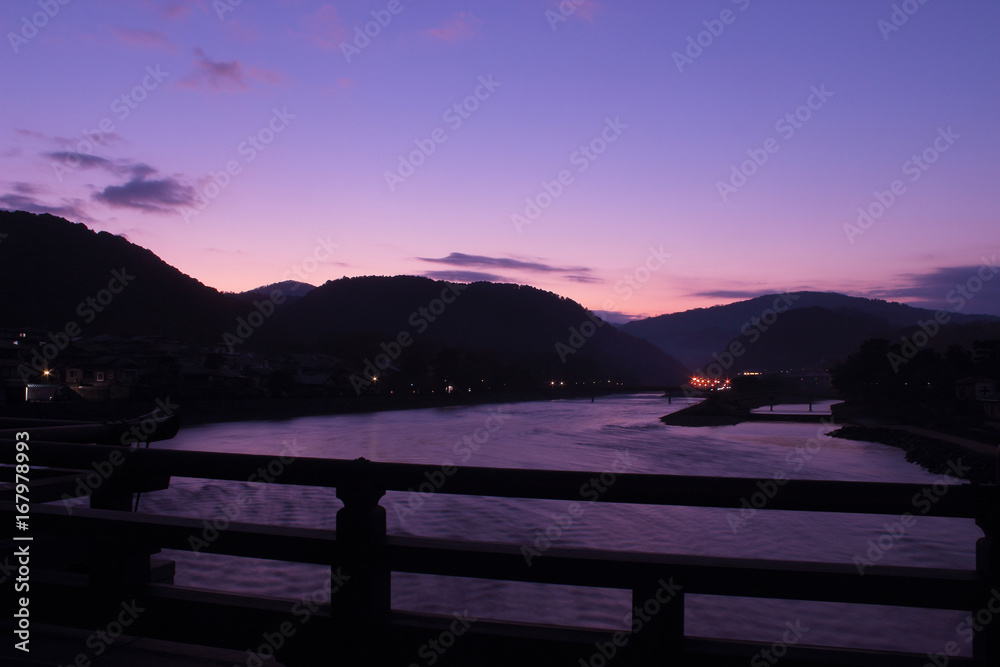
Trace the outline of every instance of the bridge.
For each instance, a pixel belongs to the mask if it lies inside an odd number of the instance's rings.
[[[192,536],[202,536],[202,520],[133,512],[136,494],[169,488],[171,477],[245,481],[275,466],[275,457],[30,440],[31,481],[22,490],[15,487],[16,441],[0,440],[1,473],[0,512],[7,527],[22,513],[16,495],[25,490],[30,497],[31,567],[30,623],[91,630],[121,615],[126,604],[144,609],[127,627],[127,635],[242,651],[246,664],[272,653],[285,665],[430,665],[527,665],[742,665],[749,662],[777,645],[746,640],[721,640],[690,636],[685,629],[685,596],[698,594],[954,610],[991,616],[1000,590],[1000,498],[996,485],[953,485],[926,514],[975,521],[984,533],[976,545],[975,570],[871,565],[860,577],[855,565],[552,547],[539,558],[526,557],[521,545],[386,535],[386,511],[379,503],[387,490],[408,491],[442,473],[441,466],[307,458],[296,458],[268,483],[333,488],[344,506],[336,513],[336,530],[227,522],[203,552],[328,566],[330,587],[303,620],[302,601],[181,587],[173,583],[173,564],[160,556],[160,549],[192,550]],[[471,623],[456,617],[396,610],[390,606],[391,574],[397,572],[628,590],[634,606],[647,612],[627,632],[484,620]],[[461,495],[738,509],[767,479],[617,473],[596,501],[581,499],[581,488],[608,471],[580,472],[464,467],[450,469],[438,492]],[[789,480],[763,509],[899,516],[914,510],[913,498],[925,489],[917,484]],[[803,641],[766,655],[789,667],[819,665],[924,667],[930,659],[924,654],[815,647]],[[1000,616],[974,634],[971,657],[950,657],[940,649],[948,665],[986,667],[1000,665]],[[59,498],[89,495],[89,505],[67,510]],[[0,560],[17,552],[24,541],[0,541]],[[441,649],[419,658],[417,650],[431,643]]]

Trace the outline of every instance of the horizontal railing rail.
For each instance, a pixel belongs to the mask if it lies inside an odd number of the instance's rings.
[[[322,565],[331,567],[330,601],[315,610],[315,623],[281,651],[290,662],[334,651],[347,661],[370,662],[371,649],[443,632],[454,619],[391,610],[391,572],[631,590],[633,604],[648,602],[665,579],[681,588],[641,632],[619,633],[626,641],[615,660],[621,664],[643,664],[669,656],[677,664],[744,664],[767,644],[696,639],[684,634],[684,596],[695,594],[897,606],[975,612],[985,608],[1000,587],[998,487],[975,484],[950,484],[919,512],[929,516],[975,519],[985,533],[976,546],[976,570],[870,565],[861,577],[852,564],[684,555],[552,546],[541,557],[526,559],[519,544],[386,535],[385,510],[378,503],[386,491],[410,491],[436,478],[435,493],[590,502],[582,492],[598,481],[603,490],[596,502],[738,508],[773,479],[461,467],[442,472],[442,466],[303,458],[286,458],[278,476],[263,475],[276,456],[31,442],[31,465],[53,468],[38,477],[39,490],[73,488],[62,497],[91,494],[91,508],[33,505],[32,531],[86,547],[91,568],[87,573],[47,573],[39,583],[41,594],[62,608],[56,615],[68,623],[83,622],[84,608],[129,591],[158,610],[136,629],[149,636],[240,647],[293,610],[289,603],[248,596],[183,589],[152,580],[149,555],[160,549],[189,550],[205,525],[202,519],[126,512],[133,492],[167,488],[170,476],[223,480],[269,479],[269,483],[335,488],[344,505],[337,515],[337,530],[229,522],[203,550],[208,553]],[[533,663],[524,650],[541,660],[588,659],[595,647],[621,638],[612,632],[501,622],[479,622],[465,645],[442,657],[442,661],[480,660],[480,664]],[[765,509],[887,515],[911,514],[928,485],[787,479],[768,499]],[[871,652],[798,646],[789,648],[783,664],[924,665],[927,657],[901,652]],[[950,657],[950,665],[998,665],[998,621],[975,636],[974,659]],[[79,484],[109,459],[116,463],[99,485]],[[202,623],[217,624],[226,615],[240,627],[208,632]],[[12,463],[14,448],[0,441],[0,463]],[[0,493],[0,514],[15,514],[15,504]],[[334,597],[339,576],[348,581]],[[345,642],[334,648],[331,636]]]

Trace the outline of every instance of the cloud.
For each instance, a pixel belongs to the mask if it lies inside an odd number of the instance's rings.
[[[196,191],[192,186],[184,184],[171,177],[159,179],[147,178],[157,173],[153,168],[141,163],[137,163],[132,166],[132,176],[125,184],[108,186],[101,192],[94,194],[94,199],[113,207],[138,209],[145,212],[162,213],[177,212],[181,206],[190,206],[196,201]]]
[[[16,133],[22,136],[31,137],[29,138],[47,139],[48,137],[43,133],[27,129],[21,128],[16,129]]]
[[[163,3],[153,3],[155,11],[164,19],[172,21],[177,21],[185,19],[190,13],[192,6],[201,5],[202,0],[172,0],[174,1]],[[206,8],[202,6],[203,11]]]
[[[53,206],[45,205],[34,198],[23,194],[11,193],[0,196],[0,206],[8,210],[21,210],[38,214],[46,213],[62,217],[71,220],[91,222],[91,218],[84,213],[82,201],[77,199],[64,199],[61,205]]]
[[[728,290],[724,289],[704,291],[692,293],[688,296],[708,298],[733,299],[745,300],[776,293],[784,291],[784,290],[763,288],[756,290]]]
[[[324,50],[336,50],[349,34],[348,29],[344,26],[334,5],[328,4],[320,6],[318,10],[303,17],[302,24],[306,34],[313,44]]]
[[[589,273],[590,269],[583,267],[563,268],[537,262],[530,262],[509,258],[496,258],[485,256],[470,255],[454,252],[443,258],[417,258],[423,261],[470,267],[512,269],[539,272],[552,272]]]
[[[115,35],[121,43],[127,46],[164,51],[171,53],[176,53],[176,46],[162,33],[158,31],[150,31],[119,27],[114,27],[113,31]]]
[[[197,90],[207,90],[219,92],[243,92],[249,90],[251,82],[255,81],[269,85],[280,85],[284,79],[281,74],[273,70],[265,70],[242,64],[238,60],[228,61],[214,61],[208,58],[202,49],[198,48],[194,50],[196,55],[195,69],[191,74],[179,81],[181,87]]]
[[[952,267],[940,267],[926,273],[913,273],[896,276],[895,286],[867,291],[863,296],[893,300],[904,300],[908,305],[932,309],[940,309],[967,314],[978,314],[982,313],[1000,315],[1000,274],[990,266],[997,266],[997,254],[989,253],[979,265]]]
[[[117,174],[121,170],[115,163],[107,159],[93,154],[64,151],[57,151],[43,154],[47,157],[66,163],[67,165],[74,164],[78,167],[86,169],[89,168],[102,168]]]
[[[42,189],[38,186],[30,183],[22,182],[14,182],[13,185],[14,192],[25,195],[31,195],[40,193]]]
[[[587,21],[589,23],[593,23],[595,14],[599,11],[600,7],[597,0],[572,0],[572,4],[576,6],[571,16],[580,19]],[[557,12],[566,2],[566,0],[560,0],[554,3]]]
[[[349,77],[340,77],[332,83],[320,86],[320,92],[328,96],[332,96],[340,94],[350,89],[354,85],[354,80]]]
[[[430,29],[423,31],[424,34],[446,42],[453,42],[471,38],[475,36],[482,24],[482,21],[470,13],[463,12],[454,15],[440,27]]]
[[[422,274],[424,277],[451,282],[463,282],[467,283],[484,281],[489,282],[510,282],[500,275],[481,272],[469,271],[457,271],[432,271]]]
[[[606,281],[604,279],[598,278],[592,276],[580,275],[566,275],[565,278],[571,281],[580,283],[589,284],[605,283]]]

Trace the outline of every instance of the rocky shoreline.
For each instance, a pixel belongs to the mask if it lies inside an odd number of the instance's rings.
[[[972,469],[964,476],[968,481],[982,483],[995,483],[997,479],[997,467],[996,458],[975,452],[953,443],[928,437],[889,427],[876,427],[848,425],[827,434],[833,437],[884,444],[902,449],[906,452],[906,461],[917,464],[935,474],[953,474],[953,464],[960,462]]]
[[[662,422],[669,425],[691,427],[735,425],[746,421],[799,422],[804,421],[843,425],[828,434],[833,437],[868,442],[874,442],[899,448],[905,451],[907,461],[918,465],[935,474],[954,474],[953,464],[960,462],[972,469],[964,476],[968,481],[982,483],[995,483],[997,479],[997,456],[991,456],[949,441],[918,434],[890,426],[860,425],[854,422],[868,422],[875,421],[855,406],[840,404],[834,406],[833,415],[781,415],[752,413],[751,409],[767,404],[758,396],[720,396],[710,395],[705,401],[661,417]]]

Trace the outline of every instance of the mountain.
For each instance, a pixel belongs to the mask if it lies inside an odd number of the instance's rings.
[[[245,302],[251,302],[255,299],[269,296],[272,291],[276,290],[280,290],[287,301],[291,302],[296,301],[316,288],[310,284],[292,280],[273,283],[235,294],[236,296]]]
[[[206,343],[216,339],[219,331],[229,327],[245,309],[235,296],[223,295],[164,262],[152,252],[108,232],[95,232],[83,225],[45,214],[0,211],[0,259],[0,326],[35,327],[53,332],[64,331],[68,325],[75,324],[84,338],[108,332],[121,335],[156,334]]]
[[[435,281],[421,276],[346,278],[328,282],[285,308],[280,318],[273,318],[261,328],[262,343],[289,342],[301,349],[312,349],[337,354],[360,369],[381,354],[388,356],[400,374],[420,372],[427,368],[467,367],[495,377],[508,377],[511,384],[533,383],[557,380],[576,382],[606,380],[633,385],[681,384],[688,373],[678,362],[649,343],[615,329],[572,300],[528,286],[479,282],[466,285]]]
[[[121,335],[164,335],[190,344],[227,345],[234,351],[264,351],[277,358],[292,352],[324,352],[343,361],[345,367],[362,372],[368,362],[387,361],[396,377],[446,376],[468,382],[500,377],[500,384],[536,386],[543,381],[622,383],[632,385],[679,385],[688,373],[677,361],[653,345],[615,329],[573,301],[532,287],[483,283],[464,285],[403,276],[341,279],[316,288],[300,283],[277,283],[239,294],[223,294],[168,265],[151,252],[120,237],[48,215],[0,211],[0,328],[36,328],[50,332],[65,332],[70,323],[79,330],[69,336]],[[278,303],[269,302],[272,291],[282,290]]]
[[[898,340],[900,336],[913,331],[919,322],[933,321],[935,312],[898,303],[823,292],[796,292],[767,295],[731,304],[653,317],[624,324],[621,330],[653,343],[691,368],[703,368],[720,359],[730,361],[725,352],[737,342],[743,354],[733,356],[727,371],[737,372],[746,369],[774,370],[787,369],[823,369],[854,351],[867,338],[881,338]],[[935,344],[951,339],[944,335],[955,326],[977,322],[992,323],[1000,322],[1000,318],[986,315],[966,315],[950,313],[950,321]]]

